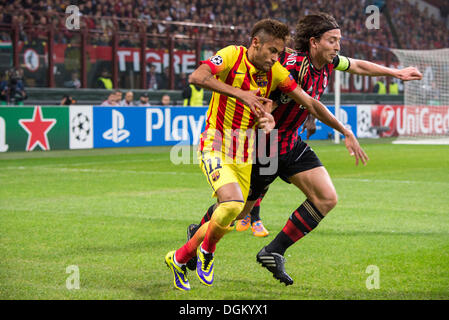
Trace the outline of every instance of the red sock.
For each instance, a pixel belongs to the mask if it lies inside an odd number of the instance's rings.
[[[213,218],[210,222],[209,220],[209,225],[202,245],[202,249],[210,253],[211,253],[215,252],[216,246],[216,245],[221,238],[229,231],[229,229],[225,227],[223,227],[216,223],[214,219]]]
[[[196,248],[193,248],[193,251],[190,245],[189,247],[189,242],[188,242],[180,248],[175,252],[175,258],[178,263],[183,264],[187,263],[191,258],[195,256]]]
[[[206,231],[208,228],[209,223],[206,223],[200,227],[194,235],[188,242],[175,252],[175,257],[177,262],[183,264],[187,263],[190,259],[196,255],[196,250],[203,240],[205,235]]]

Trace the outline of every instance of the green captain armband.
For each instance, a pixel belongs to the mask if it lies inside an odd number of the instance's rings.
[[[350,67],[350,59],[344,56],[337,55],[334,61],[337,63],[334,63],[335,67],[336,70],[345,71],[347,71]]]

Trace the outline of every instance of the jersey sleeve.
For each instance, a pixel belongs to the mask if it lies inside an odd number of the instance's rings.
[[[277,88],[284,93],[288,93],[296,89],[297,85],[297,84],[294,78],[286,68],[282,66],[279,62],[276,62],[273,67],[273,73],[275,77],[275,80],[277,84]]]
[[[335,69],[341,71],[347,71],[350,67],[350,59],[344,56],[338,55],[334,58],[332,63]]]
[[[213,56],[206,60],[200,62],[200,64],[206,64],[212,69],[212,74],[215,75],[220,73],[225,72],[231,68],[235,62],[236,58],[236,54],[238,51],[238,47],[234,46],[229,46],[220,50]]]

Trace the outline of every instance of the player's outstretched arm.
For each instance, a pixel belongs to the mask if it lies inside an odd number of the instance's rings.
[[[234,87],[220,81],[213,75],[210,67],[206,64],[201,64],[189,77],[189,83],[194,84],[203,88],[211,90],[228,96],[233,97],[238,99],[250,107],[250,108],[257,116],[261,116],[259,109],[263,109],[262,102],[267,102],[270,100],[265,98],[258,96],[253,92],[249,91],[245,91],[239,88]]]
[[[365,165],[369,159],[365,152],[360,146],[352,131],[347,129],[321,102],[313,98],[302,90],[302,89],[298,87],[288,95],[293,99],[299,104],[303,106],[308,109],[309,113],[327,125],[340,132],[345,136],[345,145],[349,152],[351,156],[355,156],[356,166],[360,161]]]
[[[401,69],[389,68],[378,64],[363,60],[354,59],[350,58],[350,66],[347,72],[354,74],[372,76],[391,76],[399,79],[404,81],[417,80],[421,80],[422,76],[421,72],[415,67],[409,67]]]

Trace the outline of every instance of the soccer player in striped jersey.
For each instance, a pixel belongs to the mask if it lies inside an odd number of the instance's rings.
[[[274,277],[287,284],[292,284],[293,280],[285,271],[284,266],[285,260],[283,256],[287,248],[314,229],[322,219],[337,204],[337,194],[328,173],[316,155],[306,143],[302,141],[298,135],[298,129],[303,123],[308,136],[314,132],[315,128],[314,117],[309,113],[307,108],[302,107],[288,96],[276,90],[271,96],[277,109],[272,112],[275,119],[278,138],[279,171],[272,175],[263,175],[259,173],[260,165],[254,163],[252,173],[250,195],[247,200],[244,210],[237,219],[247,218],[255,203],[257,211],[261,201],[269,186],[278,176],[285,181],[298,187],[306,195],[307,200],[293,212],[282,230],[269,245],[262,249],[257,256],[257,260],[265,267],[273,273]],[[341,34],[338,24],[332,16],[324,13],[319,13],[302,17],[297,24],[295,39],[296,50],[286,49],[280,56],[279,60],[283,66],[287,68],[303,90],[315,99],[319,99],[327,86],[330,75],[334,69],[362,75],[377,76],[384,75],[393,76],[404,81],[421,79],[422,75],[415,67],[400,69],[387,68],[367,61],[349,58],[339,55]],[[213,210],[212,206],[203,218],[202,223],[207,222]],[[196,225],[192,225],[188,228],[190,237],[195,231]]]
[[[192,256],[198,255],[196,273],[202,283],[209,286],[214,282],[214,253],[216,245],[228,230],[230,224],[242,210],[248,194],[251,174],[251,158],[254,141],[254,128],[256,124],[267,131],[274,127],[273,117],[265,109],[271,109],[268,97],[272,91],[278,89],[286,93],[294,90],[298,86],[286,69],[277,62],[280,53],[284,48],[289,31],[286,25],[272,19],[266,19],[258,22],[254,27],[251,34],[252,40],[251,45],[248,49],[242,46],[229,46],[219,51],[211,58],[203,62],[189,77],[189,82],[213,91],[207,115],[206,127],[201,136],[199,150],[200,166],[219,203],[212,219],[203,226],[204,242],[193,238],[180,248],[167,254],[165,260],[174,275],[174,286],[181,290],[191,290],[186,275],[186,264]]]
[[[268,187],[278,176],[285,181],[298,187],[305,195],[307,199],[291,214],[285,226],[270,243],[257,253],[257,261],[270,271],[274,277],[287,285],[292,284],[293,280],[285,271],[285,263],[284,252],[293,244],[316,228],[320,222],[337,204],[337,194],[327,171],[311,148],[298,136],[298,129],[306,121],[305,126],[309,135],[315,131],[315,118],[304,108],[298,108],[297,103],[281,92],[277,91],[270,96],[274,101],[275,109],[273,113],[278,131],[279,165],[280,170],[276,174],[267,176],[259,174],[260,166],[256,164],[252,168],[251,193],[241,217],[251,210],[252,204],[259,203],[267,191]],[[296,28],[295,41],[296,50],[286,49],[280,56],[280,63],[287,68],[301,87],[311,96],[319,100],[328,83],[331,74],[334,69],[361,75],[376,76],[392,76],[405,81],[422,79],[422,75],[415,67],[400,69],[387,68],[367,61],[349,58],[339,55],[340,47],[341,31],[335,19],[330,15],[323,13],[319,13],[306,16],[299,20]]]

